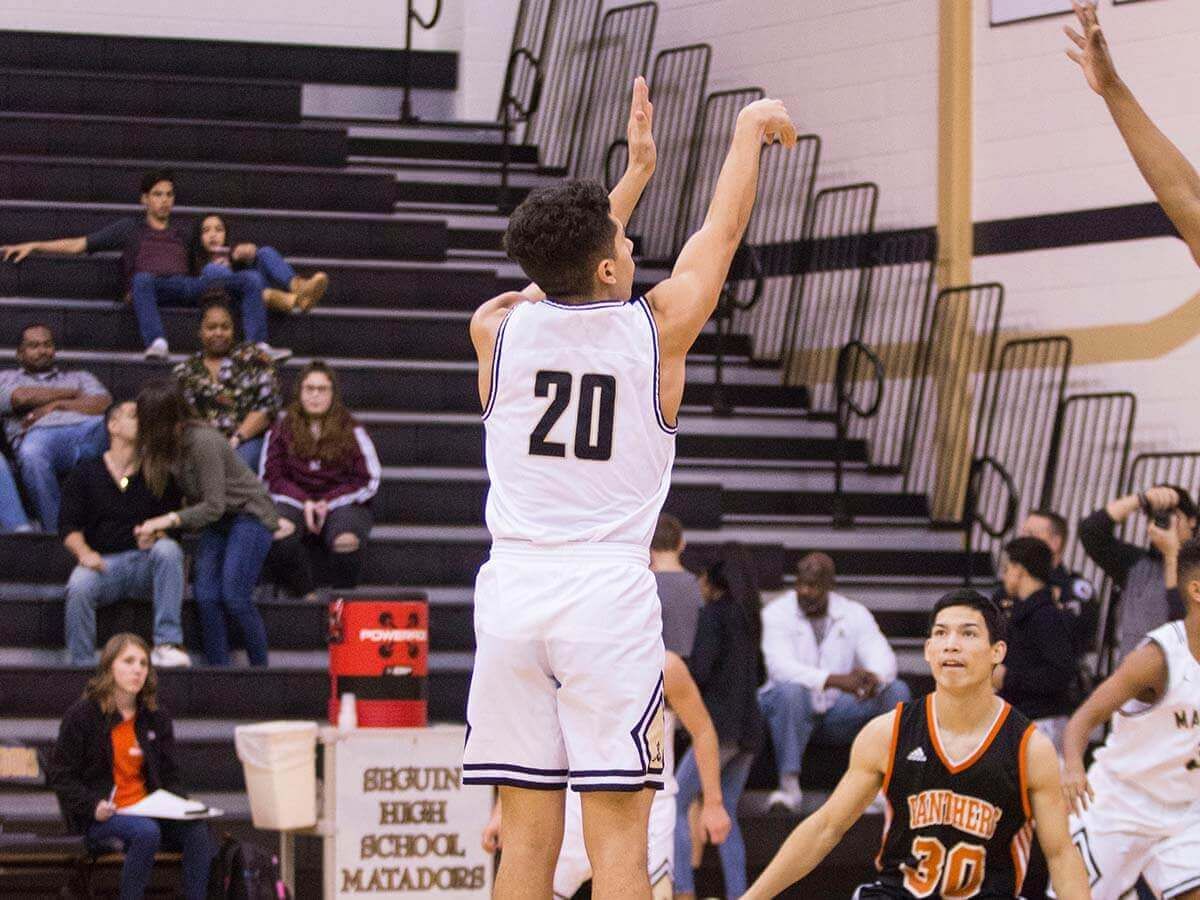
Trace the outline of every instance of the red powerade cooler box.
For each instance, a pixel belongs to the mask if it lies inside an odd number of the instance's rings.
[[[329,719],[331,723],[337,724],[341,694],[349,692],[355,695],[358,726],[363,727],[422,727],[427,724],[428,604],[424,595],[413,595],[398,599],[339,597],[331,601],[329,609],[330,679]]]

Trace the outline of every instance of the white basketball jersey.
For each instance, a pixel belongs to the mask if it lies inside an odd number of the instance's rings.
[[[667,423],[659,405],[659,359],[657,330],[647,301],[641,298],[570,306],[549,300],[515,306],[498,330],[492,370],[491,394],[485,411],[487,468],[491,479],[485,518],[493,539],[547,545],[574,543],[625,544],[647,549],[670,484],[675,428]]]
[[[1148,633],[1147,638],[1159,645],[1166,659],[1168,672],[1167,689],[1160,701],[1151,706],[1135,702],[1128,705],[1113,717],[1112,729],[1103,747],[1096,751],[1094,765],[1109,775],[1131,785],[1166,806],[1177,807],[1193,803],[1200,809],[1200,664],[1191,653],[1183,623],[1175,620]]]

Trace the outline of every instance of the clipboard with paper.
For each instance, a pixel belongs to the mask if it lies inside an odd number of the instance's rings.
[[[160,789],[155,791],[136,803],[117,809],[117,815],[128,815],[171,820],[189,820],[218,817],[224,814],[222,810],[208,807],[200,801],[186,799],[168,791]]]

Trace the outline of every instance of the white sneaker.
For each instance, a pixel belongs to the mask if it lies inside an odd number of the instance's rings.
[[[282,362],[288,359],[293,355],[293,351],[287,348],[273,347],[265,342],[260,342],[255,345],[259,350],[266,354],[274,363]]]
[[[802,792],[798,791],[794,793],[781,790],[775,790],[769,796],[767,802],[768,809],[772,809],[776,807],[781,807],[792,813],[799,813],[802,805]]]
[[[155,359],[164,360],[168,358],[169,352],[169,348],[166,339],[161,337],[154,340],[144,351],[144,357],[147,359]]]
[[[162,644],[154,647],[151,652],[151,664],[158,668],[190,667],[191,661],[187,653],[180,646],[169,644]]]

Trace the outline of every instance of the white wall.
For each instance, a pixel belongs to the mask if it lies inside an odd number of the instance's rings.
[[[937,0],[661,0],[656,49],[699,41],[713,45],[712,87],[719,89],[757,85],[786,102],[803,129],[818,132],[823,140],[820,187],[863,180],[877,181],[882,189],[877,225],[887,228],[930,225],[936,218],[937,84]]]

